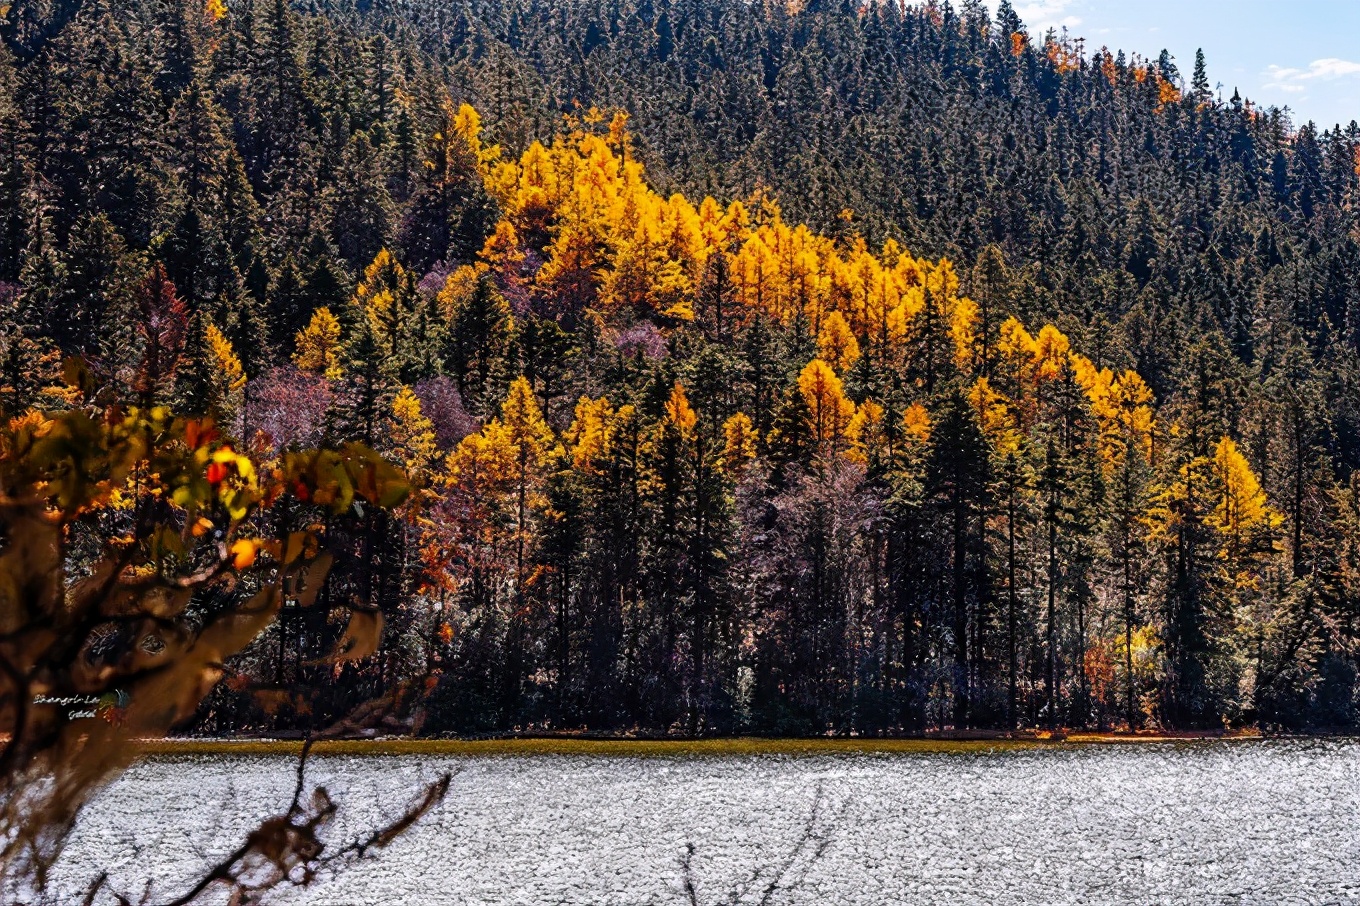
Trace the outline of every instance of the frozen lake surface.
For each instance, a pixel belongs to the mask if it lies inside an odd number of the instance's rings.
[[[327,786],[343,806],[334,833],[343,838],[402,807],[418,785],[449,769],[457,772],[445,803],[377,858],[308,890],[287,890],[270,902],[340,906],[471,904],[1076,904],[1322,904],[1360,901],[1360,744],[1353,741],[1230,742],[1093,746],[988,753],[649,758],[534,756],[430,759],[415,756],[313,757],[307,776]],[[253,818],[280,811],[292,793],[295,763],[286,757],[175,757],[141,763],[96,800],[66,854],[67,879],[107,870],[123,890],[141,892],[140,879],[152,877],[161,900],[182,892],[182,882],[198,865],[237,846]]]

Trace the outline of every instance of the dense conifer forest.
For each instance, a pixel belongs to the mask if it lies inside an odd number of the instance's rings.
[[[353,727],[438,734],[589,730],[615,733],[912,734],[947,728],[1347,728],[1357,724],[1360,596],[1360,127],[1304,124],[1213,85],[1208,66],[1028,32],[1005,1],[994,18],[978,3],[726,0],[402,0],[374,3],[219,0],[0,0],[0,399],[10,444],[49,412],[115,404],[207,415],[262,463],[303,447],[363,442],[405,470],[415,491],[395,510],[372,508],[326,526],[340,553],[317,606],[291,606],[228,670],[189,728],[211,734],[299,731],[346,714]],[[354,662],[328,663],[341,603],[381,612],[382,644]],[[81,526],[71,557],[88,557],[95,538],[130,530],[117,505]],[[278,694],[267,710],[252,693],[263,683]]]

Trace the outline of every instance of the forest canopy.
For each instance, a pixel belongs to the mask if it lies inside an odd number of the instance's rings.
[[[0,24],[0,408],[14,426],[119,403],[209,417],[260,459],[359,442],[403,468],[414,491],[396,510],[371,509],[327,532],[343,553],[322,595],[381,612],[382,644],[337,667],[325,608],[283,608],[185,727],[211,733],[306,731],[386,693],[390,711],[367,722],[407,732],[916,733],[949,727],[1353,727],[1360,586],[1360,248],[1355,218],[1360,124],[1323,130],[1212,90],[1202,56],[1187,80],[1167,53],[1150,59],[1027,31],[1006,1],[993,18],[981,4],[642,0],[287,4],[284,0],[16,0]],[[260,707],[246,686],[315,689],[307,707]]]

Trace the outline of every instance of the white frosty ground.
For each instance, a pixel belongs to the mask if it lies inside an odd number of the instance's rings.
[[[1360,743],[1322,743],[1227,743],[1086,748],[975,755],[615,759],[560,756],[430,760],[411,757],[314,758],[308,777],[327,786],[345,806],[337,830],[342,837],[400,808],[419,784],[450,768],[459,771],[445,804],[376,859],[318,887],[277,896],[276,902],[320,906],[437,906],[441,904],[687,904],[682,861],[689,845],[698,904],[734,903],[802,904],[1351,903],[1360,897]],[[107,870],[127,890],[142,891],[133,879],[151,877],[166,896],[203,860],[233,848],[252,819],[278,810],[291,794],[294,764],[285,758],[173,758],[139,765],[96,801],[66,855],[66,878]]]

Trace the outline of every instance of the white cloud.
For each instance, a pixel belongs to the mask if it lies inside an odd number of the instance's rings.
[[[1327,81],[1360,76],[1360,63],[1336,58],[1324,58],[1313,61],[1306,69],[1270,65],[1263,74],[1264,88],[1290,93],[1301,93],[1306,90],[1309,82],[1320,80]]]
[[[1042,36],[1049,28],[1060,29],[1065,27],[1070,30],[1075,28],[1081,24],[1082,19],[1075,15],[1065,14],[1073,4],[1073,0],[1023,0],[1011,4],[1031,36]],[[998,4],[993,0],[987,4],[993,14]]]
[[[1325,79],[1332,79],[1360,74],[1360,62],[1347,61],[1335,58],[1325,58],[1313,62],[1310,66],[1310,76]]]

